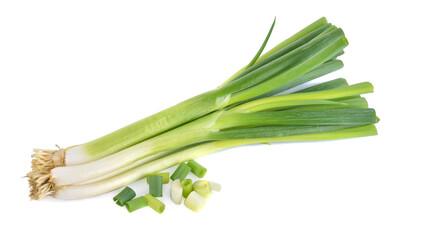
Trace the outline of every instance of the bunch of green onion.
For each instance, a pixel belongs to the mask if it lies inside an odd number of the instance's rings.
[[[321,18],[279,44],[266,53],[261,55],[273,29],[275,21],[260,49],[250,63],[236,73],[219,87],[196,96],[169,108],[102,137],[80,145],[58,150],[34,150],[31,172],[27,174],[30,185],[30,198],[39,199],[49,195],[59,199],[79,199],[101,194],[114,190],[170,167],[220,150],[242,145],[271,142],[308,141],[329,140],[377,135],[374,124],[379,122],[375,112],[360,95],[373,92],[373,86],[368,82],[350,85],[343,79],[336,79],[293,93],[282,95],[277,94],[342,68],[344,64],[336,58],[343,54],[343,50],[348,44],[342,30],[327,22],[326,18]]]

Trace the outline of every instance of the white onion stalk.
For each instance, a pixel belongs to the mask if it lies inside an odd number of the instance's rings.
[[[61,186],[75,184],[97,178],[116,170],[127,166],[133,163],[139,159],[141,159],[140,164],[148,162],[151,158],[145,158],[148,156],[173,149],[179,148],[199,142],[204,139],[212,130],[202,131],[195,130],[197,131],[187,133],[185,138],[179,133],[173,134],[169,134],[165,138],[161,135],[138,144],[103,158],[99,160],[80,165],[61,167],[57,167],[51,170],[51,178],[53,183],[57,186]]]
[[[121,168],[115,170],[99,177],[82,182],[77,183],[74,185],[79,185],[100,181],[106,179],[125,172],[149,162],[153,161],[168,155],[174,152],[175,151],[166,151],[151,155],[147,157],[140,159],[133,163]]]

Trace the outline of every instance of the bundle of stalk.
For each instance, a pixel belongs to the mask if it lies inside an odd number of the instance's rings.
[[[48,195],[62,199],[79,199],[104,193],[113,190],[180,163],[220,150],[241,145],[270,142],[307,141],[328,140],[377,135],[374,125],[378,120],[374,110],[369,108],[365,99],[360,97],[361,94],[373,92],[371,83],[361,83],[349,86],[344,79],[337,79],[311,87],[299,92],[283,95],[276,94],[342,68],[342,62],[336,59],[348,44],[342,30],[328,23],[325,18],[321,18],[278,45],[261,56],[274,26],[274,22],[262,46],[250,63],[235,74],[218,88],[192,98],[93,141],[67,149],[51,150],[35,150],[32,163],[32,172],[28,173],[31,199],[40,199]]]

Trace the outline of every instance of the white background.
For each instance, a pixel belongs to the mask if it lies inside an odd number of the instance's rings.
[[[169,239],[268,239],[427,239],[427,181],[425,109],[426,56],[425,9],[419,1],[216,1],[207,4],[201,1],[0,1],[0,46],[1,164],[1,234],[11,239],[144,239],[152,238]],[[324,15],[332,23],[343,28],[350,43],[342,57],[346,67],[323,80],[344,77],[351,83],[370,81],[375,85],[375,93],[365,96],[382,120],[378,125],[379,136],[328,142],[282,144],[241,147],[220,152],[197,160],[209,169],[205,179],[222,183],[223,191],[214,193],[203,210],[196,214],[181,206],[175,206],[167,196],[163,198],[167,208],[161,216],[148,208],[130,214],[112,202],[115,192],[84,200],[64,201],[52,199],[29,201],[26,179],[22,178],[30,169],[31,148],[54,148],[56,143],[63,147],[86,142],[217,86],[251,59],[262,42],[275,15],[277,23],[267,49]],[[132,185],[140,195],[148,190],[144,182]]]

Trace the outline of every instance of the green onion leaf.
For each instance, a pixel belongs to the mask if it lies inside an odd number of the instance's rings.
[[[208,170],[201,165],[195,161],[193,160],[191,160],[187,162],[187,165],[191,168],[191,172],[195,175],[200,178],[203,178],[207,171]]]
[[[355,108],[368,108],[368,103],[366,99],[361,97],[357,98],[335,101],[333,102],[342,103],[340,104],[334,104],[314,105],[302,106],[294,109],[303,110],[315,110],[332,109],[336,109]]]
[[[149,194],[146,194],[144,197],[146,198],[148,202],[148,206],[160,214],[164,212],[165,208],[165,205],[161,201],[157,199],[153,196]]]
[[[126,207],[129,213],[133,212],[134,211],[145,207],[148,206],[148,200],[143,196],[136,198],[130,201],[126,202]]]
[[[296,109],[280,111],[257,112],[251,113],[232,113],[221,118],[221,124],[228,127],[259,126],[267,125],[271,126],[278,125],[291,125],[295,126],[300,125],[352,125],[356,124],[360,125],[364,125],[376,123],[376,115],[374,109],[367,108],[365,109],[335,109],[313,110],[309,111]],[[334,102],[329,103],[334,105]]]
[[[131,188],[127,187],[125,187],[120,193],[116,195],[113,199],[116,203],[116,204],[120,206],[124,206],[126,202],[130,201],[132,199],[136,196],[136,193]]]
[[[181,182],[181,187],[182,185],[183,190],[182,194],[184,198],[187,198],[188,196],[193,190],[192,180],[190,179],[186,179]]]
[[[163,180],[161,179],[164,177],[157,175],[151,175],[147,178],[149,178],[149,192],[152,196],[157,197],[161,197],[163,196],[162,193]]]
[[[326,82],[309,87],[296,92],[294,93],[299,93],[314,92],[327,90],[334,89],[342,87],[348,87],[349,85],[346,80],[347,79],[342,78],[338,78],[338,79],[331,80]]]
[[[182,181],[184,180],[186,176],[190,173],[191,169],[188,165],[184,163],[180,163],[178,167],[174,172],[171,177],[172,180],[180,179]]]
[[[371,83],[367,82],[362,82],[364,83],[360,83],[348,86],[313,92],[308,92],[296,93],[284,95],[280,95],[268,97],[248,102],[237,107],[232,110],[244,110],[255,111],[264,110],[263,105],[267,104],[267,106],[272,103],[280,105],[280,102],[286,102],[292,100],[328,100],[351,96],[356,96],[361,94],[373,92],[373,87]]]
[[[258,51],[255,56],[251,61],[246,67],[247,68],[248,68],[255,64],[255,62],[256,62],[263,51],[270,37],[275,25],[276,19],[276,17],[275,17],[272,25],[263,43],[261,47]]]

